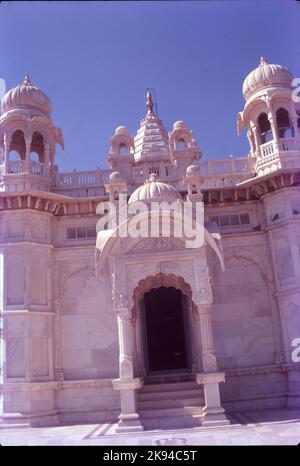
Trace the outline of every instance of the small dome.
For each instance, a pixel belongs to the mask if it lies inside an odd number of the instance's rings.
[[[3,97],[1,102],[2,112],[6,112],[12,109],[28,107],[39,111],[45,114],[50,117],[51,113],[51,104],[50,100],[45,93],[36,87],[32,85],[27,74],[24,79],[23,83],[8,91]]]
[[[123,181],[122,178],[122,174],[121,176],[120,172],[116,171],[114,172],[112,172],[109,177],[109,182],[119,182]]]
[[[243,86],[243,93],[245,100],[249,99],[253,94],[264,87],[275,86],[287,87],[290,88],[293,77],[291,73],[284,67],[280,65],[274,64],[268,64],[265,58],[262,57],[259,66],[255,69],[248,75],[244,81]]]
[[[115,133],[116,134],[126,134],[126,135],[128,134],[128,130],[127,127],[123,126],[120,126],[116,128]]]
[[[187,167],[186,174],[186,176],[192,176],[199,175],[200,173],[200,165],[196,163]]]
[[[152,201],[167,201],[172,202],[182,198],[175,188],[165,183],[157,181],[157,175],[151,174],[148,181],[143,185],[136,189],[131,195],[129,199],[128,204],[138,201],[145,201],[143,202]]]
[[[176,121],[173,126],[174,131],[175,129],[184,128],[186,127],[185,123],[182,121]]]

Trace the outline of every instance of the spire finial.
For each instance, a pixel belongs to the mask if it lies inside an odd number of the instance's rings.
[[[260,66],[264,66],[264,65],[268,64],[268,62],[265,57],[262,56],[260,59]]]
[[[152,96],[150,90],[147,90],[146,99],[147,115],[154,115],[153,108],[153,103]]]
[[[31,82],[28,74],[26,74],[24,78],[23,84],[25,85],[29,85],[28,86],[32,84]]]

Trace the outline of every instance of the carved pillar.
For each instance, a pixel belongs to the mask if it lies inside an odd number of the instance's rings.
[[[255,142],[253,132],[251,127],[250,127],[247,132],[247,136],[249,141],[251,154],[254,155],[255,155]]]
[[[24,166],[24,172],[27,173],[31,173],[31,167],[30,150],[32,138],[30,134],[30,136],[26,136],[25,139],[26,150]]]
[[[300,149],[299,141],[300,137],[299,136],[298,119],[299,117],[296,112],[294,104],[291,101],[290,108],[290,119],[292,130],[292,134],[296,143],[295,150]]]
[[[270,124],[272,132],[274,149],[275,152],[278,152],[279,148],[278,134],[277,133],[276,127],[274,121],[273,114],[270,112],[268,115],[268,117]]]
[[[48,176],[50,175],[50,144],[45,144],[44,150],[45,152],[45,157],[43,170],[42,174]]]
[[[134,349],[136,357],[136,362],[138,370],[138,375],[142,377],[146,376],[145,359],[143,344],[142,332],[141,311],[140,309],[136,314],[137,314],[135,320],[133,324],[135,329],[135,345]]]
[[[225,372],[218,372],[214,343],[212,328],[211,313],[211,304],[198,304],[197,309],[199,317],[198,320],[200,326],[201,344],[201,352],[203,372],[196,375],[196,379],[197,383],[203,385],[205,401],[205,406],[203,410],[204,416],[202,424],[219,425],[227,425],[229,422],[224,413],[224,408],[221,406],[219,384],[225,381]]]
[[[11,139],[5,132],[4,137],[4,156],[5,170],[5,174],[8,174],[9,172],[9,152],[11,141]]]
[[[120,379],[124,379],[133,378],[133,332],[132,325],[128,309],[124,309],[122,310],[118,310],[118,324],[119,346],[119,371]]]
[[[139,415],[137,412],[137,407],[136,390],[143,386],[142,379],[134,378],[133,357],[133,328],[127,300],[122,294],[115,294],[114,302],[117,314],[118,324],[119,348],[119,379],[113,381],[113,388],[120,391],[121,411],[116,432],[135,432],[142,431],[143,427],[140,422]]]
[[[217,365],[215,353],[214,343],[212,330],[211,313],[211,305],[201,305],[200,303],[197,307],[199,317],[198,321],[200,326],[201,344],[201,352],[203,372],[215,372],[217,369]]]
[[[252,130],[254,137],[256,149],[256,153],[257,157],[259,157],[261,156],[260,145],[260,141],[258,136],[257,127],[254,125],[252,125]]]

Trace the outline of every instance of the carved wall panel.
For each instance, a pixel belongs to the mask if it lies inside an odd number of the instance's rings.
[[[21,305],[25,303],[25,288],[26,284],[25,261],[25,257],[23,251],[20,250],[19,254],[13,254],[7,259],[8,264],[7,273],[6,283],[7,289],[7,305]]]

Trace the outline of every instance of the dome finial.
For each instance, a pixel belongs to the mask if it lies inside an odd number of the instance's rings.
[[[264,65],[268,64],[268,62],[266,58],[262,56],[260,59],[260,66],[264,66]]]
[[[23,84],[26,85],[32,85],[32,84],[31,82],[28,74],[26,74],[24,78]]]
[[[153,108],[153,102],[151,93],[149,89],[147,90],[146,99],[147,115],[154,115]]]

